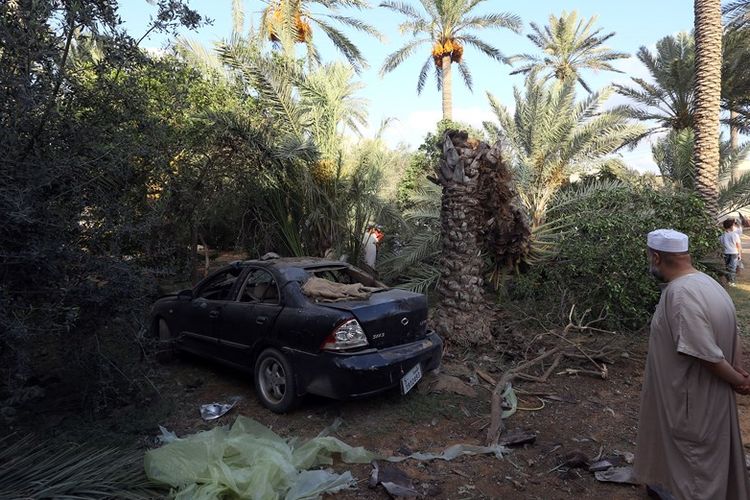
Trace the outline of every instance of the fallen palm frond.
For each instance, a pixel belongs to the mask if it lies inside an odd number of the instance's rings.
[[[586,317],[590,311],[585,311],[580,318],[575,318],[575,304],[569,312],[568,323],[560,332],[550,330],[534,337],[524,349],[524,353],[533,352],[539,354],[516,365],[505,371],[495,386],[491,398],[491,412],[490,423],[487,434],[487,445],[497,444],[504,430],[503,399],[513,392],[506,389],[515,379],[520,378],[540,383],[546,382],[551,375],[588,375],[603,379],[608,379],[608,369],[605,363],[606,355],[613,349],[606,347],[597,351],[583,347],[593,339],[588,335],[592,333],[614,334],[593,325],[601,322],[607,317],[603,314],[586,323]],[[570,359],[582,361],[593,366],[593,370],[583,369],[579,367],[563,369],[556,371],[565,359]],[[552,344],[539,349],[539,342],[545,339],[552,339]],[[533,374],[529,371],[539,365],[543,366],[540,374]],[[544,361],[551,358],[551,363],[545,367]]]
[[[50,441],[39,440],[32,434],[11,442],[15,436],[11,435],[0,440],[0,498],[22,498],[91,499],[104,498],[145,499],[158,498],[165,495],[145,475],[143,467],[143,453],[136,450],[122,450],[114,448],[100,448],[89,446],[69,445],[61,446]]]

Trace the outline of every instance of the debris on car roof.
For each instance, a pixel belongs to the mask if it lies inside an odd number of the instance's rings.
[[[281,258],[277,253],[271,252],[269,252],[261,256],[259,260],[264,261],[277,259]]]
[[[383,289],[378,287],[370,287],[366,286],[361,283],[348,284],[336,283],[323,278],[311,277],[306,281],[302,287],[302,292],[311,299],[322,302],[333,302],[353,300],[365,300],[369,299],[372,293]]]

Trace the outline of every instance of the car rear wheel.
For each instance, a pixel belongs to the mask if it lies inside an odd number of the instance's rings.
[[[156,327],[156,331],[158,342],[156,357],[159,362],[165,363],[173,360],[175,352],[174,347],[174,342],[168,324],[163,318],[159,318]]]
[[[261,402],[265,407],[276,413],[284,413],[292,409],[298,401],[294,379],[294,373],[291,365],[283,354],[276,349],[268,348],[261,353],[256,361],[254,373],[256,391]]]

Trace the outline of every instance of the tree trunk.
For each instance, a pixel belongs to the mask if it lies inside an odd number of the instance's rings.
[[[451,58],[450,54],[442,56],[442,104],[443,120],[452,120],[452,89]]]
[[[491,338],[492,312],[488,306],[484,294],[483,269],[484,265],[481,250],[480,237],[483,209],[479,200],[479,175],[481,163],[489,149],[487,145],[472,139],[464,132],[449,131],[444,135],[443,157],[437,170],[437,175],[442,187],[441,222],[442,250],[439,261],[441,276],[438,284],[439,302],[435,314],[435,326],[438,333],[449,343],[463,346],[474,345],[486,342]]]
[[[695,139],[694,157],[696,169],[696,187],[705,204],[709,215],[715,219],[718,215],[719,126],[721,87],[722,42],[721,7],[720,0],[694,0],[695,20],[695,50],[696,54],[695,71]]]

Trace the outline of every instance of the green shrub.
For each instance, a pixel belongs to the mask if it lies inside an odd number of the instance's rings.
[[[647,233],[657,228],[672,228],[688,234],[694,263],[701,270],[706,270],[705,259],[715,255],[719,230],[705,214],[702,202],[696,195],[682,191],[660,190],[623,185],[611,186],[602,189],[590,188],[578,193],[566,193],[550,213],[550,222],[561,224],[564,228],[558,239],[556,252],[553,258],[545,263],[531,268],[528,272],[520,276],[511,292],[512,298],[533,300],[536,310],[542,310],[541,304],[555,304],[564,315],[574,303],[579,313],[589,308],[595,317],[601,312],[607,313],[606,326],[610,328],[636,330],[645,326],[659,298],[659,286],[649,273],[645,242]]]

